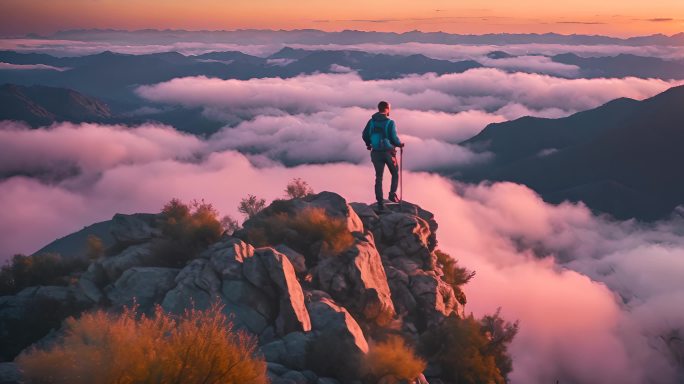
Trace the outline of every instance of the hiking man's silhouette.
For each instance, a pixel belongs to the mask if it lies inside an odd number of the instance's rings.
[[[396,147],[404,147],[404,143],[400,141],[397,135],[396,126],[393,120],[389,119],[390,109],[390,104],[382,100],[378,105],[378,112],[373,115],[366,125],[363,131],[362,137],[366,145],[367,149],[371,151],[371,158],[375,171],[375,195],[379,210],[384,208],[383,191],[383,176],[385,165],[388,168],[392,177],[389,195],[389,200],[393,202],[399,202],[397,191],[399,175],[396,154]]]

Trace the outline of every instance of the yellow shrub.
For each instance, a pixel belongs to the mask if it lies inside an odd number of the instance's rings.
[[[346,219],[329,216],[323,208],[317,207],[308,207],[294,213],[277,212],[253,222],[247,230],[247,241],[256,246],[266,246],[284,243],[302,253],[307,258],[308,262],[313,262],[317,254],[312,254],[309,247],[313,244],[320,242],[320,250],[326,254],[339,254],[354,244],[354,239],[347,227]]]
[[[400,380],[414,380],[423,372],[426,366],[425,362],[416,355],[411,347],[407,346],[402,338],[398,336],[390,336],[386,341],[375,343],[371,343],[367,358],[367,362],[370,373],[378,379],[388,375],[390,375]]]
[[[79,319],[70,318],[67,322],[67,331],[60,343],[48,350],[31,349],[18,357],[17,362],[24,372],[27,383],[113,384],[150,383],[267,383],[265,361],[254,356],[256,349],[256,342],[244,332],[235,332],[218,305],[205,311],[189,310],[183,315],[177,318],[165,313],[158,307],[154,317],[137,317],[134,309],[127,309],[119,315],[111,315],[102,311],[86,314]]]

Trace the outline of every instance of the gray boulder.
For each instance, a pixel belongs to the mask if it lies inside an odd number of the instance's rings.
[[[367,233],[363,236],[357,235],[354,245],[341,255],[324,258],[314,269],[314,278],[321,289],[330,293],[335,300],[362,315],[365,320],[373,321],[380,325],[387,325],[394,316],[395,312],[387,279],[380,255],[374,245],[372,234]]]
[[[307,368],[307,356],[309,349],[309,345],[316,336],[311,333],[293,332],[280,339],[262,346],[261,350],[265,358],[269,362],[274,362],[282,365],[290,369],[303,370]]]
[[[458,310],[458,304],[452,287],[433,274],[428,272],[412,276],[409,288],[418,305],[417,310],[417,315],[423,319],[427,327],[440,324],[444,318]]]
[[[117,255],[103,258],[95,262],[96,265],[92,267],[93,271],[100,269],[101,271],[99,278],[104,277],[105,281],[109,283],[113,283],[125,272],[129,269],[135,267],[144,267],[153,263],[155,259],[152,243],[146,243],[139,245],[134,245],[127,248],[122,252]],[[90,278],[90,274],[86,273],[83,277]]]
[[[323,292],[315,291],[310,294],[311,299],[307,306],[310,314],[315,337],[311,342],[307,359],[307,363],[310,369],[322,376],[330,376],[346,380],[357,378],[363,376],[363,360],[368,351],[368,344],[362,331],[357,322],[345,308],[338,305]]]
[[[161,236],[161,230],[155,227],[155,221],[158,215],[150,214],[133,214],[131,215],[117,214],[112,218],[110,233],[117,243],[127,245],[143,243],[155,237]]]
[[[279,312],[275,323],[278,334],[285,335],[291,332],[304,331],[310,331],[311,325],[308,312],[304,303],[304,297],[293,266],[287,257],[271,248],[260,248],[255,251],[253,257],[245,259],[243,263],[243,274],[247,280],[264,291],[278,301]]]
[[[135,267],[125,271],[121,277],[112,285],[106,288],[106,294],[112,305],[116,307],[130,307],[137,304],[140,311],[148,314],[152,312],[155,304],[160,302],[164,297],[166,293],[176,285],[175,280],[179,270],[172,268],[144,267]]]

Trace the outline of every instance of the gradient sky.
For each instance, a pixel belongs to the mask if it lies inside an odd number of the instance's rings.
[[[659,33],[672,34],[684,31],[684,0],[573,0],[562,5],[546,0],[459,0],[424,0],[420,1],[364,0],[331,1],[311,0],[148,0],[0,0],[0,35],[14,35],[32,32],[46,34],[62,29],[81,28],[101,28],[134,29],[150,28],[227,30],[243,28],[278,29],[312,28],[331,31],[350,29],[402,32],[411,30],[438,31],[457,33],[519,32],[553,32],[626,36]]]

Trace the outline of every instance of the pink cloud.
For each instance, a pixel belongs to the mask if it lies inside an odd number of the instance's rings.
[[[246,117],[263,114],[282,113],[312,113],[333,108],[357,107],[370,108],[380,100],[389,100],[395,108],[428,111],[459,112],[472,110],[495,111],[514,103],[524,106],[531,115],[548,113],[548,109],[564,111],[565,115],[599,106],[615,98],[624,97],[643,99],[654,95],[681,82],[653,79],[626,78],[620,79],[567,79],[538,74],[522,73],[510,73],[490,68],[471,69],[463,73],[413,75],[398,79],[363,81],[356,73],[304,75],[288,79],[270,78],[243,80],[196,77],[179,78],[153,85],[139,87],[136,92],[143,97],[155,102],[193,107],[211,108]]]
[[[440,226],[438,234],[440,246],[479,274],[467,288],[469,303],[466,309],[478,315],[494,311],[500,305],[505,318],[521,320],[521,331],[511,347],[514,358],[513,383],[572,382],[667,382],[675,376],[675,369],[667,348],[658,347],[660,333],[684,327],[681,317],[676,316],[679,307],[664,306],[640,284],[628,286],[644,292],[644,300],[625,307],[618,299],[619,287],[608,280],[603,283],[592,253],[645,255],[633,249],[633,241],[646,242],[665,230],[641,228],[633,224],[612,223],[593,216],[582,206],[568,204],[553,206],[546,204],[534,193],[525,187],[508,183],[489,185],[456,185],[440,177],[425,173],[406,173],[404,197],[436,213]],[[316,189],[337,191],[351,201],[372,201],[372,172],[370,166],[345,164],[313,165],[285,168],[276,163],[257,169],[246,156],[230,151],[211,153],[200,160],[186,161],[160,156],[157,160],[115,165],[101,172],[99,177],[83,179],[83,175],[52,186],[19,176],[0,182],[0,209],[4,214],[0,220],[0,242],[4,251],[30,251],[56,237],[79,229],[84,225],[111,217],[114,213],[155,212],[173,196],[186,200],[201,198],[214,203],[221,212],[237,216],[236,205],[241,197],[251,192],[269,200],[283,196],[284,185],[293,177],[303,177]],[[551,257],[538,259],[527,245],[540,241],[552,252],[570,252],[574,260],[585,263],[586,275],[566,268]],[[627,263],[610,278],[628,283],[638,268]],[[684,253],[681,239],[657,264],[663,266]],[[681,281],[668,278],[668,289],[678,288],[672,301],[683,298]],[[648,317],[646,308],[660,311],[658,316]]]

